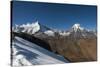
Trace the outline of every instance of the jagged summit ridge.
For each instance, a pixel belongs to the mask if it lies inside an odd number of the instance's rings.
[[[84,28],[80,26],[81,25],[77,23],[73,25],[72,28],[76,33],[78,30],[84,30]]]
[[[78,38],[89,38],[96,37],[93,31],[88,31],[88,29],[81,27],[81,25],[77,23],[75,24],[74,24],[69,32],[70,32],[70,35],[69,36],[77,39]]]
[[[19,32],[20,33],[21,32],[31,34],[35,34],[37,32],[41,32],[49,36],[54,36],[54,31],[46,26],[41,24],[37,21],[36,22],[30,23],[19,25],[14,25],[16,26],[11,29],[15,32]]]
[[[40,30],[40,26],[37,20],[35,23],[31,23],[30,25],[30,23],[19,25],[15,25],[15,27],[13,27],[13,31],[16,32],[23,32],[33,34]]]

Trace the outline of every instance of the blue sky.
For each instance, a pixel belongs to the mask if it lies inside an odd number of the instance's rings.
[[[81,24],[81,26],[89,29],[93,29],[96,28],[97,24],[96,26],[97,22],[97,7],[95,6],[78,5],[64,4],[56,4],[52,3],[54,4],[48,3],[33,2],[17,1],[13,1],[12,8],[12,21],[13,25],[17,24],[19,25],[24,23],[25,25],[27,22],[31,23],[37,20],[40,21],[38,22],[49,27],[61,30],[66,30],[70,28],[73,24],[77,23]]]

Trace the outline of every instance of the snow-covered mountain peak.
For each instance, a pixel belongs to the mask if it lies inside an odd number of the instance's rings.
[[[46,26],[41,24],[37,21],[36,22],[23,24],[21,25],[14,25],[16,26],[11,29],[15,32],[21,32],[31,34],[35,34],[37,32],[41,32],[49,36],[54,36],[54,34],[53,30],[52,30]]]
[[[77,23],[75,24],[74,24],[72,28],[79,28],[80,26],[81,25]]]
[[[15,25],[15,27],[13,29],[14,32],[25,32],[31,34],[33,34],[39,31],[40,30],[40,26],[38,22],[39,21],[37,21],[33,23],[29,23],[20,25]]]
[[[31,24],[32,27],[36,26],[40,26],[37,20],[36,22]]]
[[[50,30],[46,30],[48,31],[43,32],[49,36],[54,36],[56,34],[52,31]]]
[[[79,29],[80,30],[83,31],[84,29],[84,28],[80,26],[81,25],[77,23],[73,25],[72,28],[76,33]]]
[[[78,38],[91,38],[96,37],[93,31],[88,31],[88,28],[87,30],[84,26],[84,28],[80,26],[82,25],[78,24],[74,24],[71,29],[70,31],[69,29],[70,35],[71,37]]]
[[[36,22],[24,24],[20,25],[20,27],[29,27],[27,28],[34,27],[38,27],[39,25],[38,21],[36,21]],[[17,26],[18,26],[18,25],[17,24]]]

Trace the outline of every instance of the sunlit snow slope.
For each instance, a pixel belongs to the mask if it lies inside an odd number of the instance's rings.
[[[13,41],[12,44],[13,55],[12,58],[13,56],[12,64],[13,66],[17,66],[30,65],[37,65],[50,64],[65,63],[69,62],[66,60],[61,56],[53,53],[37,45],[26,40],[16,36]]]

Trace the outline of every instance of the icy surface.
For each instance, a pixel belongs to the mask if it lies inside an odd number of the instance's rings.
[[[29,23],[28,22],[25,26],[25,24],[19,25],[15,25],[15,27],[13,29],[14,32],[23,32],[31,34],[33,34],[39,31],[40,30],[40,26],[37,20],[36,22],[31,24]]]
[[[43,32],[49,36],[54,36],[55,35],[53,31],[50,30]]]
[[[12,44],[13,48],[13,64],[14,66],[29,65],[36,65],[47,64],[51,64],[64,63],[69,62],[62,57],[63,56],[58,56],[58,55],[51,52],[35,44],[23,39],[19,37],[15,37],[15,38]]]
[[[63,36],[67,36],[70,35],[70,32],[59,32],[59,34]]]
[[[38,21],[37,21],[33,23],[29,23],[20,25],[14,25],[16,26],[11,29],[15,32],[21,32],[31,34],[35,34],[37,32],[42,32],[49,36],[54,36],[54,31],[53,30],[49,30],[51,29],[47,27],[38,23]]]
[[[80,27],[80,24],[74,24],[72,27],[75,32],[77,32],[80,28],[80,30],[84,30],[84,28]]]

